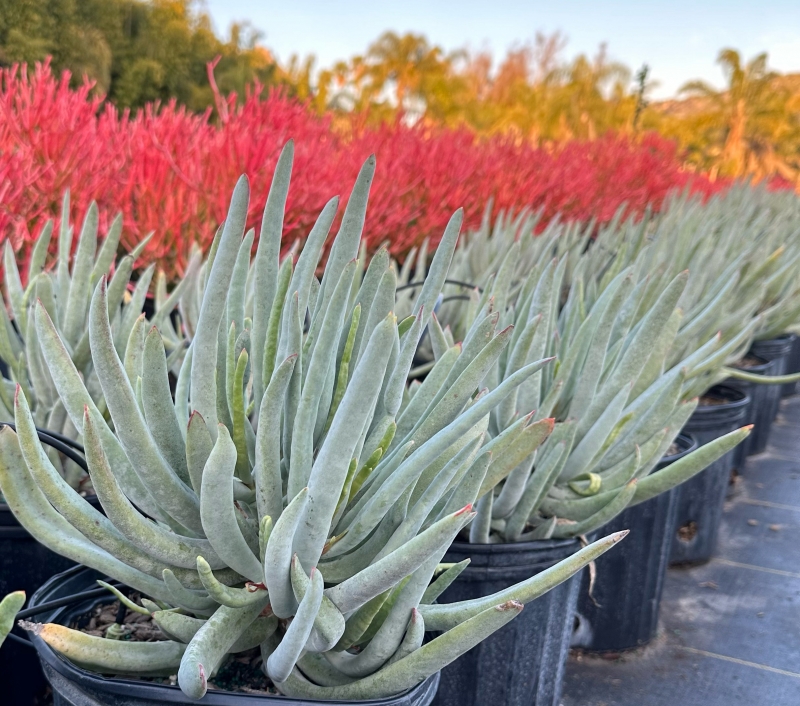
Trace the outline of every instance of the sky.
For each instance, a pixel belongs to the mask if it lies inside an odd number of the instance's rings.
[[[768,51],[770,68],[782,72],[800,72],[800,0],[674,0],[668,3],[643,0],[569,0],[542,2],[538,0],[404,0],[390,3],[377,0],[279,0],[203,0],[218,32],[227,35],[231,22],[247,20],[264,35],[262,41],[283,62],[293,54],[316,54],[320,65],[327,66],[361,52],[385,30],[424,33],[431,42],[450,50],[465,47],[491,50],[496,58],[513,46],[532,39],[538,31],[549,34],[559,30],[569,39],[564,56],[593,55],[604,41],[611,58],[622,62],[635,71],[646,62],[657,85],[651,95],[655,98],[672,97],[687,80],[701,78],[721,88],[724,76],[715,61],[721,47],[738,48],[747,60],[759,52]]]

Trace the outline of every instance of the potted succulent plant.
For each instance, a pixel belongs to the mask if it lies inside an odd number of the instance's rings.
[[[750,399],[745,412],[745,422],[754,425],[753,433],[735,450],[733,464],[738,473],[742,471],[747,456],[763,452],[766,448],[769,438],[772,423],[769,419],[770,415],[770,385],[751,382],[754,376],[765,377],[772,377],[776,363],[748,353],[741,359],[730,365],[748,375],[748,379],[734,378],[729,378],[723,381],[726,386],[733,387],[739,390]]]
[[[725,454],[709,465],[705,471],[676,488],[677,505],[670,559],[673,564],[697,564],[709,561],[715,552],[724,503],[727,493],[735,458],[735,452]],[[683,428],[683,433],[693,436],[701,446],[746,424],[746,414],[751,399],[745,393],[733,386],[719,385],[713,387],[701,397],[698,406]]]
[[[638,541],[617,560],[598,562],[590,576],[587,571],[582,575],[575,626],[571,641],[573,647],[589,651],[615,653],[647,644],[656,635],[659,619],[661,598],[677,521],[681,485],[660,494],[644,503],[627,508],[604,527],[604,531],[613,531],[614,527],[633,526]],[[697,440],[687,434],[680,434],[656,466],[659,470],[681,460],[698,448]],[[686,482],[691,483],[704,475],[700,473]]]
[[[320,280],[314,275],[337,208],[335,199],[324,208],[298,259],[278,257],[293,149],[290,142],[280,157],[266,207],[251,279],[248,275],[253,234],[243,235],[249,197],[247,179],[240,179],[203,283],[203,297],[192,341],[171,395],[164,342],[157,327],[129,339],[123,356],[116,348],[108,310],[109,287],[102,277],[92,293],[88,324],[91,361],[107,407],[107,419],[82,380],[45,306],[37,303],[34,318],[43,358],[72,423],[83,436],[90,477],[106,515],[98,513],[68,487],[41,447],[24,390],[15,389],[15,429],[0,429],[0,487],[19,522],[47,547],[124,584],[144,597],[140,604],[118,595],[123,604],[148,612],[167,639],[146,643],[93,636],[59,623],[27,625],[48,666],[68,664],[51,656],[53,649],[74,665],[104,674],[174,673],[186,698],[201,699],[229,652],[258,646],[264,670],[278,692],[293,698],[360,702],[419,689],[432,698],[426,679],[516,616],[527,603],[559,584],[624,537],[622,532],[594,543],[549,570],[500,592],[452,605],[433,602],[464,566],[439,566],[455,535],[475,517],[472,509],[499,445],[483,444],[493,409],[550,361],[533,361],[490,390],[474,394],[482,377],[478,369],[502,347],[498,342],[474,365],[464,359],[456,389],[464,393],[424,404],[405,384],[416,347],[442,286],[458,235],[460,212],[451,219],[410,317],[398,322],[393,312],[396,276],[387,259],[374,258],[361,281],[357,258],[375,160],[371,157],[361,170]],[[415,440],[392,446],[397,434],[408,425]],[[63,577],[88,585],[93,575]],[[165,685],[163,701],[181,701]],[[423,643],[425,629],[440,634]]]
[[[515,324],[508,346],[496,365],[485,373],[491,384],[499,384],[531,361],[557,354],[558,366],[544,368],[526,381],[493,412],[489,432],[498,439],[517,434],[516,455],[507,454],[502,472],[487,474],[467,541],[454,544],[446,558],[453,562],[471,556],[472,563],[443,595],[441,601],[460,600],[536,572],[580,548],[582,537],[602,527],[629,506],[644,504],[700,472],[746,437],[747,430],[736,431],[664,468],[658,464],[696,407],[692,389],[710,367],[721,366],[737,340],[723,346],[718,336],[672,365],[668,362],[682,317],[675,308],[687,283],[686,272],[655,286],[635,282],[632,267],[615,269],[600,285],[581,285],[582,273],[593,273],[580,252],[570,265],[570,256],[539,262],[512,296],[512,272],[521,248],[515,243],[471,310],[472,322],[459,322],[466,332],[460,353],[454,351],[452,333],[432,319],[430,335],[434,364],[418,391],[434,380],[444,398],[452,381],[437,375],[437,367],[450,356],[474,355],[491,337],[496,326]],[[493,695],[504,695],[509,703],[558,704],[560,692],[558,677],[567,655],[578,581],[550,593],[535,628],[517,621],[444,671],[438,703],[481,703]],[[501,640],[526,647],[526,679],[519,678],[517,665],[507,664]],[[554,430],[540,447],[524,445],[555,418]],[[562,283],[571,266],[575,281],[562,299]],[[641,566],[664,572],[668,551],[658,563]],[[558,248],[562,234],[555,234],[542,249]],[[524,410],[538,410],[529,418]]]
[[[41,439],[47,444],[48,457],[58,472],[75,491],[99,508],[85,469],[79,435],[59,398],[38,344],[34,313],[35,302],[41,301],[68,350],[72,361],[102,408],[102,395],[92,370],[87,323],[91,291],[102,276],[113,272],[109,285],[109,310],[118,349],[123,350],[130,332],[136,328],[145,329],[139,315],[154,271],[150,267],[140,276],[131,295],[127,291],[134,265],[146,241],[117,261],[117,254],[122,228],[121,215],[113,220],[104,239],[98,243],[98,209],[94,202],[89,206],[73,252],[73,229],[69,222],[70,200],[68,191],[64,197],[55,259],[50,263],[48,256],[53,238],[53,222],[46,223],[30,254],[24,287],[10,241],[5,242],[3,265],[4,305],[0,305],[0,359],[5,365],[7,379],[0,378],[0,425],[14,422],[13,403],[15,386],[20,384],[28,401]],[[31,593],[52,575],[71,566],[72,562],[35,541],[17,521],[0,494],[0,594],[17,588]],[[26,675],[9,688],[23,691],[26,698],[44,688],[44,681],[33,651],[8,642],[0,653],[0,670]],[[171,307],[168,301],[154,320],[168,325]]]
[[[794,330],[792,333],[792,344],[786,365],[786,374],[792,374],[800,372],[800,338]],[[797,382],[788,382],[783,384],[781,391],[783,397],[794,395],[797,391]]]
[[[688,197],[672,197],[660,215],[625,222],[621,217],[602,228],[571,224],[554,224],[540,229],[536,214],[500,215],[494,225],[487,218],[479,231],[467,235],[456,254],[448,277],[455,282],[473,282],[476,286],[473,297],[446,297],[438,312],[447,344],[466,337],[486,296],[495,296],[494,281],[501,282],[516,310],[500,314],[502,323],[519,322],[519,293],[540,276],[544,264],[556,255],[563,267],[556,296],[557,327],[559,363],[558,372],[564,366],[570,346],[574,345],[574,321],[583,321],[569,301],[583,301],[586,313],[620,273],[631,267],[635,286],[649,307],[688,267],[689,276],[668,326],[677,326],[675,337],[664,358],[662,373],[673,382],[685,360],[691,362],[679,396],[688,403],[728,376],[726,365],[745,354],[754,335],[761,335],[767,326],[786,326],[798,317],[792,312],[791,288],[781,285],[797,256],[782,244],[791,239],[791,225],[771,194],[739,190],[706,203]],[[694,482],[707,489],[699,506],[709,513],[712,538],[722,509],[722,497],[717,491],[722,483],[708,483],[712,475],[719,481],[725,472],[704,471]],[[673,530],[663,526],[659,531],[660,562],[658,572],[663,573]],[[418,282],[417,267],[404,262],[405,279]],[[646,527],[626,524],[645,545]],[[643,503],[617,519],[627,521],[645,508]],[[610,361],[619,360],[620,347],[608,351]],[[612,559],[598,561],[597,582],[602,581],[602,565]],[[718,468],[730,462],[724,455],[711,465]],[[584,483],[583,492],[593,493],[590,483]],[[666,522],[670,514],[662,511],[659,515]],[[673,496],[665,496],[657,502],[665,503]],[[433,337],[428,350],[433,358]],[[784,382],[774,378],[758,382]],[[579,359],[586,352],[579,350],[575,354]],[[546,381],[548,369],[539,374]],[[622,549],[631,551],[631,541]],[[494,543],[486,549],[498,551]],[[625,342],[634,340],[631,332]]]
[[[556,395],[569,403],[574,399],[575,384],[564,371],[569,360],[590,360],[585,350],[589,340],[605,361],[587,377],[588,384],[606,387],[623,353],[631,354],[646,317],[655,322],[654,304],[663,296],[662,323],[637,341],[649,358],[646,374],[634,384],[644,406],[649,396],[642,394],[648,380],[653,392],[663,392],[668,385],[685,404],[682,422],[668,429],[667,445],[693,416],[693,399],[733,373],[725,365],[742,357],[754,336],[770,328],[785,326],[797,319],[796,305],[787,278],[798,256],[784,248],[792,229],[770,194],[738,190],[706,203],[685,196],[671,199],[660,215],[622,222],[621,216],[600,230],[573,224],[552,224],[537,235],[537,214],[501,215],[492,228],[487,218],[479,232],[467,236],[456,253],[449,277],[457,281],[472,281],[479,287],[469,302],[454,298],[441,306],[442,333],[452,342],[454,336],[465,336],[487,296],[497,296],[497,281],[505,293],[500,300],[514,305],[501,315],[505,323],[543,312],[547,331],[559,341],[547,350],[559,353],[559,370],[548,379],[549,369],[537,375],[543,385],[538,398],[549,405],[553,379],[565,385]],[[654,506],[675,504],[675,493],[651,501],[652,509],[642,504],[619,517],[643,545],[659,547],[652,561],[635,563],[649,576],[634,579],[636,584],[655,587],[646,600],[657,606],[658,575],[663,576],[673,531],[667,524],[675,514]],[[630,296],[610,336],[616,347],[602,348],[602,343],[588,334],[576,345],[575,331],[593,317],[599,301],[607,302],[612,283],[619,288],[619,278],[632,277],[637,298]],[[573,488],[554,491],[594,509],[615,496],[590,476]],[[524,299],[538,283],[546,263],[554,256],[560,258],[549,308],[532,308]],[[718,483],[706,483],[707,470],[695,481],[709,492],[696,501],[710,513],[709,531],[712,538],[723,506]],[[580,417],[594,400],[585,396],[567,410],[555,411],[556,420],[565,421],[569,415]],[[642,632],[652,636],[655,623],[646,615]],[[602,583],[605,559],[598,563],[596,584]],[[651,413],[666,401],[649,397]],[[790,382],[785,378],[759,378],[758,383]],[[632,328],[624,320],[635,312],[639,322]],[[715,457],[714,465],[728,465],[731,457]],[[741,229],[753,226],[746,239]],[[567,507],[561,507],[562,517],[569,518]],[[685,460],[668,473],[694,461]],[[655,531],[653,517],[663,524]],[[505,482],[498,490],[508,496]],[[631,541],[623,551],[635,550]],[[625,330],[624,345],[618,334]],[[582,424],[584,432],[592,418]],[[642,524],[629,524],[640,517]],[[619,594],[609,589],[607,597]]]

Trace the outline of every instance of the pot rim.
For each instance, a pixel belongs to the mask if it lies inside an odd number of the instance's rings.
[[[765,371],[774,361],[768,360],[757,354],[750,352],[748,352],[745,357],[751,357],[756,358],[763,362],[748,366],[743,366],[738,369],[752,373],[759,374]]]
[[[717,390],[719,391],[723,390],[736,398],[722,404],[706,405],[700,405],[696,408],[695,413],[700,410],[716,410],[723,411],[745,407],[750,403],[751,399],[749,395],[742,390],[732,386],[721,383],[712,387],[703,394],[706,395],[713,395],[713,391]],[[703,395],[700,395],[701,400]]]
[[[467,551],[478,554],[489,554],[506,552],[510,554],[534,551],[547,551],[555,549],[569,548],[576,545],[580,547],[581,541],[578,537],[572,538],[531,540],[522,542],[511,542],[480,544],[474,544],[463,541],[453,541],[449,547],[461,551]]]
[[[767,339],[754,340],[753,343],[767,343],[775,341],[780,341],[791,340],[796,334],[787,331],[771,338]]]
[[[675,438],[673,442],[682,446],[681,450],[676,454],[663,456],[658,465],[665,465],[670,464],[682,458],[695,450],[700,446],[693,434],[685,432],[680,432]]]

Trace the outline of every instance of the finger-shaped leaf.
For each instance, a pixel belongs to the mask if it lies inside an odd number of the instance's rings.
[[[207,689],[209,679],[236,642],[256,619],[267,603],[266,597],[262,602],[243,608],[230,608],[222,606],[202,625],[186,647],[178,672],[178,682],[184,694],[195,699],[202,698]]]
[[[171,397],[166,356],[163,341],[156,328],[152,327],[144,342],[142,378],[142,395],[145,418],[152,436],[162,455],[181,480],[187,485],[191,483],[187,465],[186,446]]]
[[[209,542],[218,556],[224,556],[226,564],[252,581],[260,582],[262,575],[262,565],[251,550],[240,529],[237,521],[233,495],[233,481],[236,462],[236,450],[226,426],[220,424],[216,442],[203,471],[200,506],[200,513],[203,528]]]
[[[420,610],[426,622],[426,629],[432,631],[448,631],[463,622],[477,615],[482,611],[501,602],[511,600],[526,604],[569,578],[598,557],[610,549],[628,534],[626,530],[618,532],[596,541],[550,568],[526,580],[504,590],[482,598],[446,604],[421,605]]]
[[[261,398],[269,380],[261,377],[261,372],[264,368],[264,353],[271,312],[280,294],[278,284],[279,261],[286,201],[288,194],[294,155],[294,142],[290,139],[283,147],[277,163],[268,195],[261,223],[258,245],[254,262],[254,310],[253,314],[254,358],[254,397],[257,407],[261,402]]]
[[[301,601],[293,619],[276,649],[270,656],[266,664],[267,673],[274,683],[279,684],[285,681],[294,668],[304,649],[314,626],[315,619],[319,611],[323,596],[323,579],[319,571],[312,569],[310,584]]]
[[[747,437],[752,429],[750,425],[731,432],[715,439],[665,467],[659,471],[641,479],[638,484],[630,505],[638,504],[667,491],[694,476],[733,448]]]
[[[275,524],[268,541],[263,563],[265,583],[269,592],[272,611],[280,618],[287,618],[294,614],[297,605],[291,583],[290,571],[293,553],[292,546],[301,516],[308,499],[308,489],[304,489],[291,500]]]
[[[14,626],[16,614],[20,611],[26,600],[26,595],[24,591],[17,591],[6,595],[0,602],[0,647],[5,639]]]
[[[299,531],[295,536],[295,551],[303,565],[316,566],[326,541],[358,439],[353,429],[363,429],[375,406],[388,360],[396,324],[393,315],[384,320],[376,329],[371,337],[363,358],[359,362],[329,432],[316,457],[310,476],[308,501],[303,511]]]
[[[191,404],[204,418],[212,435],[216,439],[217,427],[216,399],[217,395],[216,382],[218,332],[225,313],[227,293],[244,231],[249,199],[249,185],[246,177],[242,176],[237,183],[231,202],[205,289],[195,337],[193,341],[194,351],[191,374]]]
[[[143,642],[109,639],[95,636],[54,623],[42,624],[26,623],[24,627],[40,637],[53,649],[71,661],[86,669],[103,674],[145,676],[170,675],[180,663],[186,648],[183,644],[169,640],[150,642]]]
[[[90,309],[90,338],[94,364],[119,440],[136,472],[160,506],[173,518],[193,531],[202,531],[199,513],[199,502],[197,496],[177,475],[164,459],[154,441],[141,414],[135,395],[113,344],[106,303],[105,281],[101,279],[93,297]]]

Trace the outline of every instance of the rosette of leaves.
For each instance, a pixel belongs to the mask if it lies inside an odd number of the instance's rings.
[[[362,274],[357,256],[375,162],[370,157],[360,172],[320,280],[315,274],[338,205],[335,198],[324,207],[298,258],[279,258],[283,216],[292,163],[292,143],[281,154],[265,209],[255,260],[249,268],[253,234],[243,235],[250,190],[244,177],[237,184],[226,221],[204,276],[202,300],[192,340],[171,395],[165,346],[157,326],[140,337],[130,336],[123,356],[116,349],[108,308],[110,286],[102,277],[93,291],[88,320],[91,360],[109,412],[106,419],[88,390],[44,304],[36,305],[34,318],[43,358],[72,422],[84,437],[89,472],[106,515],[101,515],[66,487],[39,444],[23,389],[16,388],[16,430],[0,430],[0,486],[20,524],[49,548],[117,579],[148,597],[136,609],[149,611],[168,640],[146,643],[99,638],[54,624],[31,626],[48,644],[81,666],[109,674],[175,674],[185,694],[200,699],[226,655],[258,646],[267,675],[282,694],[321,699],[370,699],[398,693],[419,683],[512,619],[526,603],[564,580],[619,541],[625,532],[604,538],[543,573],[495,595],[441,606],[433,601],[466,565],[439,566],[452,539],[475,517],[472,508],[490,478],[503,477],[519,454],[532,454],[553,427],[550,418],[487,439],[493,409],[550,362],[544,358],[525,365],[488,390],[480,386],[511,341],[512,329],[488,332],[441,357],[424,383],[410,390],[405,383],[413,356],[439,293],[455,246],[462,214],[452,217],[410,316],[398,321],[394,313],[396,274],[383,250]],[[248,287],[252,293],[252,318],[246,315]],[[423,645],[425,629],[440,634]]]
[[[692,477],[747,436],[748,429],[738,430],[707,445],[660,471],[653,471],[697,406],[695,387],[705,385],[704,374],[722,369],[725,360],[746,338],[748,331],[725,343],[716,335],[674,365],[669,357],[684,316],[677,306],[689,279],[686,271],[653,287],[649,278],[638,280],[634,266],[615,271],[594,296],[588,296],[579,271],[564,300],[567,257],[547,259],[535,266],[515,297],[511,297],[512,272],[520,247],[514,244],[474,307],[473,319],[461,346],[465,351],[477,339],[493,336],[496,329],[514,325],[509,343],[485,378],[487,387],[499,386],[537,359],[557,356],[557,364],[546,366],[525,380],[492,411],[488,432],[494,439],[531,433],[532,423],[553,417],[555,429],[541,447],[514,460],[519,464],[498,475],[492,491],[479,496],[478,516],[469,529],[471,542],[516,541],[579,536],[597,529],[632,504],[640,503]],[[430,328],[432,348],[437,365],[453,347],[452,334],[433,317]]]

